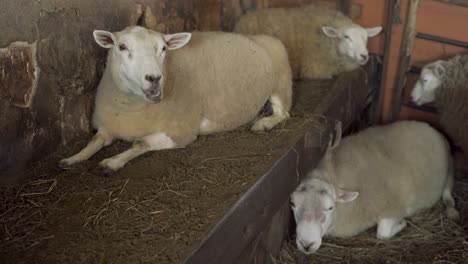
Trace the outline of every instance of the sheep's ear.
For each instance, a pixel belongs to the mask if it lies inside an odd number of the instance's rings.
[[[440,79],[441,78],[445,75],[445,68],[441,65],[443,64],[436,64],[435,66],[435,70],[434,70],[436,77]]]
[[[330,37],[331,38],[337,38],[339,35],[338,31],[334,28],[329,26],[324,26],[323,25],[322,30],[326,36]]]
[[[340,189],[338,189],[338,197],[336,198],[336,202],[343,203],[350,202],[354,200],[358,197],[359,193],[357,192],[353,192],[347,191]]]
[[[378,26],[379,27],[367,28],[366,29],[368,36],[369,37],[373,37],[377,35],[382,31],[382,27]]]
[[[113,33],[107,31],[99,30],[94,30],[93,34],[94,36],[95,41],[102,47],[105,48],[111,48],[117,43],[116,38]]]
[[[178,49],[184,46],[190,41],[191,37],[191,33],[177,33],[175,34],[168,34],[164,35],[164,40],[166,41],[167,47],[169,50],[173,50]]]

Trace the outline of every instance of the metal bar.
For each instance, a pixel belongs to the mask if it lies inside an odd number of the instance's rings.
[[[437,109],[433,106],[422,105],[422,106],[417,105],[411,101],[410,102],[406,102],[402,103],[402,106],[404,106],[419,110],[432,113],[438,113]]]
[[[420,74],[422,70],[420,67],[412,66],[411,66],[408,72],[408,73],[415,74]]]
[[[416,38],[428,40],[442,43],[465,48],[468,48],[468,43],[456,40],[449,39],[441,37],[431,35],[423,33],[417,33]],[[415,104],[412,102],[403,102],[401,105],[415,109],[432,113],[437,113],[437,109],[435,107],[429,106],[419,106]],[[412,65],[407,73],[414,74],[420,74],[422,69],[419,67],[413,66]],[[404,94],[406,87],[405,85],[402,89],[402,93],[400,94]]]
[[[427,40],[455,46],[466,48],[468,48],[468,43],[466,42],[461,41],[432,35],[418,32],[416,35],[416,38],[423,39]]]
[[[414,66],[410,66],[409,70],[405,73],[408,75],[409,74],[419,75],[421,73],[422,69],[419,67]],[[407,88],[407,85],[404,85],[402,89],[401,95],[404,95]]]
[[[436,0],[445,4],[454,5],[455,5],[463,7],[468,7],[468,4],[466,0]]]
[[[395,11],[395,0],[389,0],[388,3],[388,11],[386,21],[385,36],[383,60],[383,64],[381,78],[381,83],[379,89],[375,93],[373,101],[373,108],[374,115],[372,119],[372,123],[376,123],[380,122],[382,112],[384,95],[384,90],[386,82],[389,61],[390,49],[390,45],[393,26],[393,19]]]

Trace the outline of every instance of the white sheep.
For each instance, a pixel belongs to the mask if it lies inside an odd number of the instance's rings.
[[[419,78],[414,87],[411,94],[412,100],[418,105],[434,102],[438,110],[438,117],[443,127],[455,144],[459,145],[465,153],[468,153],[468,59],[468,55],[462,56],[458,55],[447,61],[439,60],[426,65],[423,68]]]
[[[280,41],[268,36],[253,36],[247,37],[237,34],[217,32],[182,33],[166,35],[140,27],[129,27],[115,34],[98,30],[94,31],[95,40],[101,46],[109,49],[107,65],[97,91],[92,123],[98,131],[85,148],[75,155],[61,161],[61,166],[66,167],[87,159],[102,148],[112,143],[115,138],[134,142],[130,149],[113,157],[103,160],[100,164],[106,174],[114,172],[136,157],[150,151],[183,147],[192,142],[201,134],[207,134],[234,129],[254,119],[267,100],[271,103],[273,115],[256,120],[252,128],[255,132],[269,129],[289,117],[292,93],[292,78],[285,48]]]
[[[453,184],[453,166],[447,141],[440,133],[425,123],[413,121],[401,121],[389,125],[369,128],[359,133],[343,138],[336,148],[328,150],[326,156],[298,187],[291,196],[291,205],[297,225],[297,236],[296,243],[299,250],[307,254],[313,253],[320,247],[323,236],[344,237],[353,236],[377,224],[377,238],[384,239],[392,237],[402,230],[407,224],[404,218],[431,207],[442,197],[446,207],[446,212],[449,218],[455,219],[459,216],[451,193]]]
[[[381,27],[365,28],[353,23],[351,19],[338,11],[310,5],[305,7],[263,9],[244,15],[236,24],[234,31],[246,34],[265,34],[273,36],[281,40],[286,47],[293,73],[296,78],[330,78],[342,72],[353,70],[367,63],[369,56],[367,48],[368,37],[376,36],[382,29]]]

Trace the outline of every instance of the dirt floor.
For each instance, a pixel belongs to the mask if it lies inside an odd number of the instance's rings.
[[[78,141],[75,146],[36,164],[31,168],[26,179],[19,184],[0,189],[0,263],[181,263],[203,236],[225,213],[228,209],[271,165],[275,160],[307,130],[319,127],[322,117],[313,113],[322,110],[336,91],[329,91],[333,81],[314,81],[300,84],[296,88],[296,95],[301,97],[292,112],[292,118],[283,125],[267,133],[255,134],[249,131],[247,126],[233,132],[201,137],[194,143],[184,149],[162,151],[150,153],[131,162],[114,176],[107,178],[102,176],[97,165],[100,160],[118,153],[128,147],[128,143],[117,143],[100,152],[96,156],[72,169],[64,171],[55,168],[59,158],[75,153],[87,143]]]
[[[331,263],[339,264],[350,263],[367,263],[371,264],[390,263],[433,263],[446,264],[451,263],[468,264],[468,172],[457,171],[454,192],[454,196],[456,200],[456,206],[460,213],[461,221],[457,223],[445,218],[444,208],[441,202],[434,208],[408,219],[408,225],[402,232],[392,239],[385,241],[375,238],[375,227],[355,237],[346,239],[325,238],[321,247],[316,253],[308,256],[304,255],[296,249],[294,235],[284,243],[281,251],[276,259],[275,264],[300,264]]]

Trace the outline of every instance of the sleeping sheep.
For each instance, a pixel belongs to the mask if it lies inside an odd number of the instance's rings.
[[[92,122],[97,132],[85,148],[75,155],[61,161],[61,166],[66,167],[89,158],[103,147],[112,143],[115,138],[133,142],[131,148],[113,157],[104,160],[99,164],[107,175],[121,168],[129,161],[149,151],[183,147],[192,142],[201,134],[207,134],[234,129],[253,120],[264,104],[269,101],[273,112],[271,116],[261,118],[252,125],[252,131],[268,130],[289,117],[292,92],[292,78],[285,48],[280,41],[268,36],[253,36],[247,37],[236,34],[218,32],[163,34],[137,26],[128,28],[118,33],[96,30],[93,35],[100,46],[109,49],[106,68],[97,90]]]
[[[456,56],[448,61],[440,60],[424,66],[419,78],[412,91],[412,100],[418,105],[434,102],[438,110],[438,115],[441,124],[455,144],[460,146],[465,153],[468,153],[468,59],[468,55],[463,56]]]
[[[381,27],[365,28],[353,23],[351,19],[338,11],[310,5],[305,7],[285,8],[275,8],[259,10],[245,15],[237,22],[234,31],[246,34],[265,34],[275,36],[283,42],[287,50],[294,77],[299,78],[329,78],[342,72],[353,70],[367,63],[369,56],[367,48],[368,37],[376,36],[382,29]]]
[[[353,236],[377,224],[377,238],[384,239],[393,237],[405,227],[407,223],[404,218],[431,207],[442,197],[449,218],[456,220],[459,216],[452,196],[453,176],[453,166],[447,141],[440,133],[425,123],[413,121],[402,121],[389,125],[369,128],[359,133],[343,138],[338,146],[329,148],[325,156],[316,169],[312,170],[291,196],[291,205],[297,225],[297,234],[296,243],[299,250],[307,254],[313,253],[320,247],[323,236],[344,237]]]

